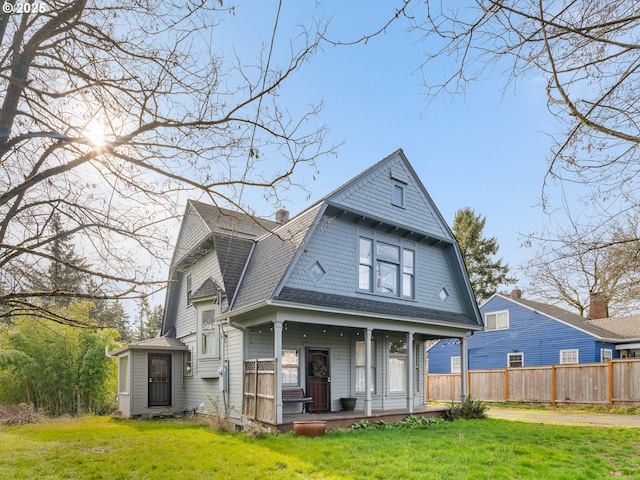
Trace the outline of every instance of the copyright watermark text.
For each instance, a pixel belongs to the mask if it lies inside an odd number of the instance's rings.
[[[8,14],[31,14],[44,13],[49,11],[49,5],[43,2],[10,2],[5,0],[2,5],[2,9],[3,13]]]

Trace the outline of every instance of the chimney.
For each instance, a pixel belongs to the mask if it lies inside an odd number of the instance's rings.
[[[512,290],[511,295],[510,295],[512,299],[521,299],[522,297],[522,293],[524,292],[518,288],[516,288]]]
[[[590,295],[590,299],[588,315],[589,318],[594,319],[608,318],[608,304],[603,294],[599,292],[591,292]]]
[[[275,215],[275,219],[278,224],[282,225],[288,222],[290,217],[290,214],[288,210],[284,209],[280,209],[276,211]]]

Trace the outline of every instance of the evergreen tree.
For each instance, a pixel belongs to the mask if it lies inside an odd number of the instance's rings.
[[[456,211],[453,226],[453,232],[459,244],[477,302],[482,302],[495,293],[499,285],[507,285],[515,283],[517,279],[508,276],[509,266],[502,264],[502,259],[494,260],[499,247],[495,237],[487,238],[483,237],[483,230],[487,219],[476,214],[469,206]]]

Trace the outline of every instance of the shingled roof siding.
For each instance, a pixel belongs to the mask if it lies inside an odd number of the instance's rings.
[[[410,167],[404,162],[400,153],[396,153],[394,158],[388,163],[380,162],[364,173],[352,183],[334,193],[328,197],[329,201],[372,215],[377,218],[393,219],[395,223],[420,231],[433,234],[439,237],[452,238],[452,234],[437,212],[436,208],[425,189],[416,177],[408,171]],[[404,191],[404,208],[392,205],[392,197],[395,179],[405,182]]]
[[[190,202],[186,209],[177,243],[175,249],[173,261],[174,265],[179,264],[182,259],[187,255],[210,234],[210,230],[201,217],[196,212],[192,204]]]
[[[236,237],[232,237],[215,234],[214,241],[219,267],[223,277],[224,289],[227,294],[229,302],[233,298],[253,244],[253,241]]]
[[[291,220],[286,224],[261,238],[256,245],[252,255],[242,284],[240,288],[233,308],[236,309],[259,301],[263,301],[271,298],[298,248],[302,245],[305,236],[316,218],[322,204],[317,204]]]

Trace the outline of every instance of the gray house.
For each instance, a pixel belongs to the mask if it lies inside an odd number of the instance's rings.
[[[340,398],[356,398],[355,411],[365,417],[377,412],[394,411],[410,413],[425,404],[425,341],[442,338],[461,338],[461,352],[465,356],[467,335],[484,327],[455,239],[403,152],[398,150],[290,220],[287,211],[278,211],[274,222],[194,201],[187,204],[173,259],[161,337],[121,348],[111,354],[119,359],[119,408],[124,416],[148,415],[155,412],[218,411],[237,423],[248,417],[276,427],[304,409],[311,414],[342,410]]]

